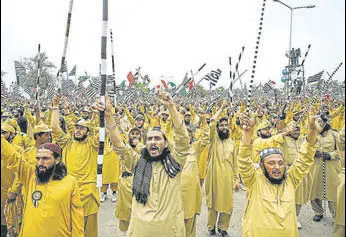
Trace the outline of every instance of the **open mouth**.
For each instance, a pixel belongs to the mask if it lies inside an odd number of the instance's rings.
[[[281,174],[281,172],[279,171],[273,171],[272,173],[274,177],[279,177]]]
[[[150,147],[149,151],[152,156],[154,156],[158,154],[159,152],[159,148],[157,146],[153,146],[151,147]]]

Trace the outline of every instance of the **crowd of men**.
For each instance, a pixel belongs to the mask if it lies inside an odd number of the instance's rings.
[[[326,209],[325,201],[334,220],[334,237],[345,237],[345,177],[344,173],[345,141],[345,101],[324,99],[313,105],[301,119],[311,99],[293,100],[286,105],[272,107],[254,100],[252,112],[246,113],[246,101],[238,101],[231,103],[227,99],[221,100],[208,111],[206,104],[177,104],[166,91],[157,91],[157,103],[123,104],[114,105],[107,96],[105,105],[99,101],[83,108],[74,105],[58,93],[52,102],[44,105],[20,102],[2,103],[1,118],[1,236],[98,236],[98,214],[100,205],[108,198],[107,189],[112,191],[112,201],[116,203],[115,216],[119,222],[119,228],[124,235],[134,237],[168,236],[191,237],[196,236],[196,221],[201,212],[203,187],[205,189],[208,212],[208,236],[228,236],[233,208],[233,194],[240,188],[246,189],[246,199],[242,219],[242,237],[291,237],[299,235],[298,229],[303,228],[297,219],[303,204],[310,202],[314,212],[313,221],[318,222],[324,217]],[[102,175],[103,184],[100,190],[96,187],[96,177],[99,142],[99,111],[105,111],[106,135]]]

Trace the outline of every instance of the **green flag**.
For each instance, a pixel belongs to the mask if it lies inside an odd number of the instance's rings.
[[[187,93],[185,88],[183,88],[180,92],[181,97],[182,96],[185,96],[186,94]]]
[[[177,84],[172,83],[174,82],[169,81],[168,83],[172,88],[177,86],[175,85]]]
[[[126,84],[126,82],[127,81],[123,80],[120,85],[120,87],[124,89],[126,86],[125,82]]]

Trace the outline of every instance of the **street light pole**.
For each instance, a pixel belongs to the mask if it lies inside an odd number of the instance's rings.
[[[287,82],[291,81],[291,66],[290,68],[291,60],[292,40],[292,36],[293,20],[293,11],[297,9],[301,9],[305,8],[309,9],[310,8],[314,8],[315,6],[316,5],[311,5],[295,7],[292,7],[283,2],[279,0],[274,0],[272,1],[277,2],[288,8],[290,11],[290,29],[289,40],[288,59],[288,65],[287,69],[288,78],[286,82],[285,83],[285,92],[287,96]]]

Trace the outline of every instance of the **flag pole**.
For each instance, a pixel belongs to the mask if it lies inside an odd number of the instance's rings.
[[[70,0],[68,14],[67,18],[67,22],[65,34],[65,40],[64,44],[63,53],[61,60],[60,69],[58,72],[57,76],[58,80],[58,93],[61,93],[62,83],[62,70],[65,63],[66,54],[68,42],[70,26],[72,13],[73,0]]]
[[[254,57],[253,62],[251,79],[250,80],[249,87],[247,95],[247,105],[246,112],[249,116],[250,112],[250,108],[252,100],[252,92],[254,81],[256,64],[257,62],[258,53],[262,30],[263,24],[263,20],[265,9],[266,4],[266,0],[263,0],[262,11],[261,9],[261,14],[258,31],[258,35],[256,39],[256,45],[254,53]]]
[[[106,83],[107,77],[107,37],[108,15],[108,0],[103,0],[103,11],[102,24],[101,47],[101,79],[100,98],[101,102],[105,104]],[[97,186],[98,188],[102,187],[102,173],[104,153],[105,131],[105,112],[100,110],[100,118],[99,141],[99,146],[97,164]]]
[[[40,75],[40,71],[41,67],[40,62],[40,44],[38,44],[38,59],[37,63],[38,65],[37,70],[37,74],[36,89],[36,101],[38,105],[39,102],[39,91]]]
[[[110,33],[111,47],[111,52],[112,68],[113,81],[114,91],[114,106],[116,106],[116,86],[115,71],[114,54],[113,37],[112,29],[110,29]]]

